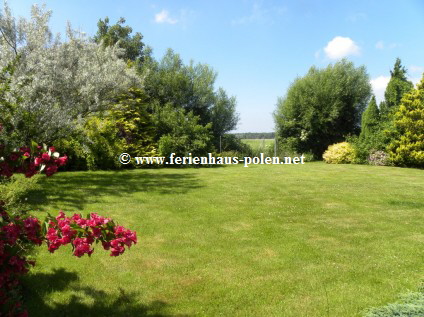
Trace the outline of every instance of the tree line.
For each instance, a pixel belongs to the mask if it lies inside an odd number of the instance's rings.
[[[182,156],[190,152],[195,155],[216,151],[220,141],[228,131],[235,129],[239,119],[236,110],[236,99],[228,94],[222,87],[215,88],[217,73],[209,65],[195,62],[184,63],[180,56],[170,48],[160,60],[153,58],[152,49],[144,43],[142,34],[133,31],[123,18],[112,25],[107,17],[98,21],[96,35],[90,38],[68,26],[65,42],[58,36],[53,36],[48,24],[52,13],[44,7],[33,6],[30,19],[16,19],[5,1],[0,18],[0,118],[2,143],[10,147],[34,142],[54,145],[68,155],[70,168],[80,169],[115,168],[120,167],[117,157],[122,151],[137,156],[167,156],[172,152]]]
[[[331,148],[346,152],[333,153],[337,158],[330,160],[346,163],[371,163],[376,162],[380,165],[388,165],[424,167],[424,77],[415,89],[411,81],[407,80],[407,71],[398,57],[390,73],[391,77],[384,95],[384,100],[377,106],[376,99],[371,93],[371,86],[365,66],[355,67],[353,63],[345,59],[323,69],[319,69],[313,66],[304,77],[299,77],[292,83],[284,97],[278,99],[277,106],[274,116],[279,146],[288,153],[302,153],[311,155],[315,159],[321,159],[328,146],[348,141],[347,145]],[[350,159],[340,159],[342,156]]]

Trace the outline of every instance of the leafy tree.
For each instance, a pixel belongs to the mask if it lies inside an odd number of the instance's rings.
[[[11,114],[10,124],[20,136],[21,144],[29,144],[30,139],[40,142],[50,143],[59,138],[66,136],[71,129],[82,123],[84,118],[107,108],[110,103],[111,98],[121,91],[140,83],[140,78],[133,69],[128,68],[126,64],[119,56],[123,51],[115,47],[109,47],[103,48],[99,45],[90,41],[82,34],[74,31],[68,26],[67,32],[68,42],[61,42],[59,36],[53,37],[48,26],[51,12],[33,5],[30,20],[20,19],[17,23],[5,2],[4,11],[0,17],[0,68],[4,68],[14,63],[14,71],[10,72],[9,85],[10,93],[6,94],[6,102],[14,105],[14,110]],[[0,113],[5,109],[5,103],[1,102],[0,107]]]
[[[169,49],[160,62],[151,59],[147,61],[145,67],[149,70],[147,75],[144,87],[151,101],[157,101],[161,105],[171,104],[175,108],[182,108],[188,112],[192,111],[194,115],[199,116],[199,120],[201,124],[206,124],[210,122],[210,110],[215,100],[214,89],[214,84],[217,74],[208,65],[202,64],[195,64],[192,60],[189,65],[185,65],[179,55]]]
[[[224,89],[220,88],[214,92],[214,83],[217,75],[215,71],[206,64],[196,64],[192,61],[187,65],[184,64],[180,56],[169,49],[160,62],[155,61],[151,56],[147,57],[143,66],[147,74],[144,87],[150,104],[150,111],[155,114],[159,109],[166,108],[173,109],[181,114],[192,115],[197,117],[197,124],[204,126],[211,125],[213,143],[217,147],[219,143],[219,137],[224,135],[227,132],[235,128],[238,121],[238,116],[235,111],[236,103],[235,97],[229,97]],[[157,132],[159,137],[165,134],[160,127]],[[193,119],[187,118],[189,121]],[[185,111],[177,110],[181,109]]]
[[[370,98],[371,90],[369,79],[364,66],[355,68],[352,62],[344,59],[322,70],[312,66],[306,76],[296,79],[289,88],[285,98],[278,98],[277,109],[274,114],[278,136],[282,143],[283,148],[287,148],[298,153],[312,153],[315,159],[319,159],[328,146],[344,140],[346,135],[359,133],[361,116]]]
[[[404,95],[398,110],[394,116],[394,126],[395,130],[393,140],[388,148],[391,159],[394,164],[401,166],[424,167],[424,75],[423,78],[417,87]]]
[[[363,112],[361,124],[361,129],[360,140],[366,140],[372,138],[376,134],[380,127],[380,117],[379,110],[377,106],[375,96],[373,96],[366,110]]]
[[[236,112],[236,101],[235,97],[229,97],[223,88],[219,88],[216,94],[215,98],[215,102],[211,108],[211,112],[212,132],[214,136],[215,141],[219,141],[219,138],[224,136],[225,133],[230,131],[236,128],[239,118]],[[218,149],[218,145],[216,142],[215,145]]]
[[[133,29],[129,26],[124,26],[126,20],[121,17],[115,25],[109,25],[109,18],[107,17],[103,20],[99,20],[97,24],[98,28],[96,35],[94,37],[94,41],[99,44],[101,43],[105,47],[117,45],[124,50],[123,59],[135,62],[140,63],[143,61],[144,51],[143,53],[144,44],[142,41],[143,37],[141,33],[137,32],[131,36]]]
[[[175,109],[171,104],[168,104],[163,107],[158,107],[153,116],[153,119],[158,130],[156,135],[160,136],[158,143],[158,152],[163,156],[168,156],[172,153],[176,153],[176,156],[187,156],[190,152],[194,156],[200,156],[205,155],[212,150],[212,137],[210,129],[211,125],[210,123],[204,126],[199,123],[199,117],[194,115],[192,111],[187,113],[184,109],[180,108]]]
[[[390,115],[397,111],[397,107],[398,107],[401,101],[402,96],[413,88],[412,82],[408,81],[406,76],[407,72],[404,66],[401,65],[401,60],[397,57],[394,67],[393,71],[390,71],[391,75],[391,78],[386,88],[385,95],[385,103],[382,104],[381,113],[383,117],[387,120]]]
[[[137,156],[152,156],[156,155],[155,136],[155,127],[153,123],[152,115],[147,110],[146,96],[142,90],[132,88],[125,93],[120,95],[117,99],[112,111],[111,114],[115,121],[118,129],[118,136],[124,140],[124,152]]]

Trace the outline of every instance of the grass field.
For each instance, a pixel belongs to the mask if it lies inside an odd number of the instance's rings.
[[[304,165],[229,166],[218,168],[137,170],[113,172],[64,172],[44,180],[43,191],[33,194],[29,199],[35,209],[92,212],[111,217],[124,226],[137,231],[140,243],[116,259],[98,247],[91,257],[75,258],[67,248],[49,254],[45,246],[37,253],[37,265],[25,279],[25,296],[31,316],[303,316],[361,316],[364,309],[394,301],[399,293],[416,289],[423,275],[424,241],[424,170],[352,165],[328,165],[321,163],[308,163]]]
[[[266,148],[267,147],[273,147],[274,145],[274,139],[242,139],[242,142],[247,144],[252,147],[252,149],[262,150]]]

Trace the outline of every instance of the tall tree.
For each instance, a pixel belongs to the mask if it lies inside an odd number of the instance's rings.
[[[371,93],[371,87],[369,83],[369,78],[364,66],[355,69],[353,62],[344,59],[322,70],[312,66],[304,77],[298,78],[293,82],[284,98],[279,98],[274,116],[278,135],[284,146],[295,152],[302,153],[311,152],[316,159],[320,158],[329,145],[343,141],[348,134],[359,134],[361,116],[369,100]]]
[[[361,124],[361,129],[360,140],[366,140],[372,138],[378,131],[380,127],[380,116],[376,101],[375,96],[373,96],[368,106],[364,112],[363,112]]]
[[[386,88],[385,95],[385,103],[382,105],[381,112],[382,115],[387,121],[389,116],[396,112],[399,105],[401,101],[402,97],[405,93],[410,91],[413,87],[412,82],[408,81],[406,76],[407,72],[406,68],[401,64],[401,61],[398,57],[394,65],[393,71],[390,71],[391,75],[391,78]]]
[[[59,36],[53,37],[48,25],[52,13],[35,5],[32,8],[30,20],[21,18],[17,23],[5,2],[4,11],[0,16],[0,69],[13,65],[13,72],[9,72],[8,83],[10,91],[6,96],[8,104],[14,104],[14,109],[11,115],[10,123],[20,135],[22,142],[27,144],[32,139],[38,142],[51,142],[68,134],[69,130],[75,127],[77,118],[81,124],[85,117],[106,109],[114,95],[132,86],[140,83],[140,78],[133,69],[128,68],[125,62],[119,58],[118,48],[112,47],[104,48],[86,38],[83,34],[73,31],[69,25],[67,31],[68,42],[61,42]],[[0,112],[4,111],[6,103],[0,103]]]
[[[180,55],[175,53],[172,49],[168,49],[164,57],[158,62],[152,59],[146,63],[145,67],[148,69],[147,74],[146,81],[144,86],[148,96],[153,100],[157,101],[162,105],[170,104],[177,108],[183,108],[188,112],[192,111],[194,115],[199,116],[200,124],[207,124],[210,120],[210,110],[214,102],[214,83],[217,75],[215,71],[206,64],[195,64],[192,60],[189,65],[184,65]]]
[[[237,125],[239,118],[236,112],[236,97],[229,97],[223,88],[219,88],[217,92],[216,91],[215,101],[211,109],[212,132],[214,136],[215,141],[219,142],[219,138],[223,136],[225,133],[235,129]],[[214,145],[218,148],[218,142]]]
[[[125,18],[120,18],[117,23],[113,25],[109,25],[109,18],[107,17],[103,20],[99,20],[97,24],[98,28],[96,35],[94,37],[94,41],[99,44],[102,43],[105,47],[117,45],[124,50],[123,57],[124,59],[140,63],[143,61],[144,51],[143,53],[144,44],[142,41],[143,37],[141,33],[137,32],[133,35],[131,35],[132,31],[133,31],[131,27],[127,25],[124,25],[126,21]]]
[[[412,90],[404,95],[397,111],[394,116],[394,126],[395,130],[393,139],[388,148],[391,160],[397,165],[424,168],[424,75],[417,88]]]

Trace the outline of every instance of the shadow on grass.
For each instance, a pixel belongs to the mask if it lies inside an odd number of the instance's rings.
[[[40,189],[29,193],[28,202],[34,209],[43,208],[47,203],[54,208],[63,209],[82,209],[86,204],[93,203],[102,202],[105,196],[125,197],[136,192],[153,192],[161,194],[183,194],[191,190],[202,187],[197,177],[191,173],[183,171],[172,171],[160,172],[152,170],[133,170],[131,171],[108,171],[86,172],[64,172],[42,180]]]
[[[420,209],[424,208],[424,203],[417,202],[415,201],[397,200],[391,200],[387,202],[389,205],[399,207],[406,207],[411,209],[418,208],[416,209]]]
[[[147,305],[138,303],[135,301],[138,297],[136,292],[127,292],[123,289],[119,288],[119,296],[113,296],[103,291],[90,287],[84,287],[74,286],[71,284],[78,281],[78,275],[73,272],[68,272],[62,268],[54,270],[52,273],[36,273],[25,276],[23,280],[24,290],[24,301],[30,317],[51,317],[94,316],[128,317],[145,316],[168,317],[175,316],[181,317],[189,315],[171,315],[163,312],[169,305],[162,301],[154,301]],[[72,295],[66,304],[49,304],[45,302],[46,296],[54,292],[60,292],[62,291],[73,291],[79,295]],[[93,303],[87,305],[87,300]]]

